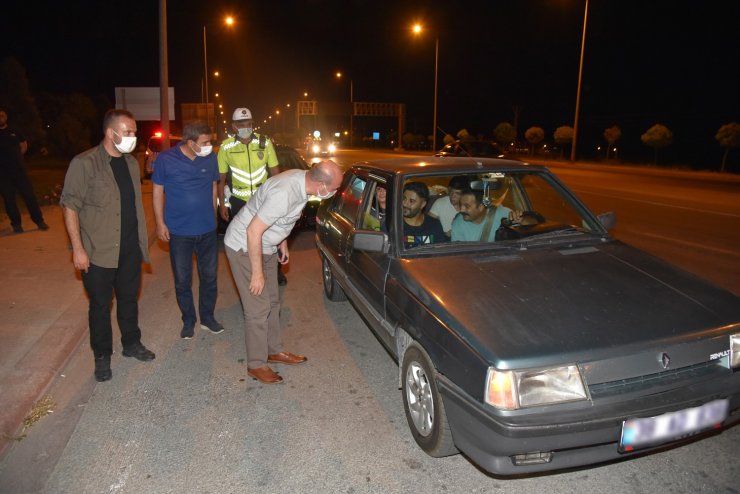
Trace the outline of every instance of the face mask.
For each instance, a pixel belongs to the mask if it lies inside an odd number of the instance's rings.
[[[122,136],[115,131],[112,132],[121,138],[121,142],[116,144],[114,140],[114,145],[117,150],[122,153],[130,153],[135,148],[137,140],[136,136]]]
[[[253,128],[249,127],[245,127],[247,128],[238,128],[237,131],[238,136],[243,139],[247,139],[247,138],[251,137]]]
[[[327,186],[323,183],[322,182],[317,190],[317,195],[321,200],[327,199],[331,197],[335,194],[336,190],[331,192],[329,192]],[[323,186],[325,190],[325,192],[323,195],[320,191],[321,186]]]
[[[193,151],[197,156],[201,157],[205,157],[212,153],[212,145],[203,145],[205,146],[200,146],[200,152],[197,151],[196,152],[194,148]]]

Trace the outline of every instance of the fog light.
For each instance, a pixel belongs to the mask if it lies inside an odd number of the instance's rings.
[[[552,452],[532,452],[530,453],[520,454],[512,456],[512,460],[515,466],[521,466],[543,464],[551,462],[553,454]]]

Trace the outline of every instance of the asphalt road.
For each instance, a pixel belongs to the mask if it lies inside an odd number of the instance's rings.
[[[54,413],[39,421],[0,464],[0,493],[40,492],[51,493],[197,493],[280,493],[531,492],[698,493],[738,492],[740,473],[740,426],[682,447],[619,462],[560,473],[522,478],[497,478],[483,472],[461,455],[436,460],[423,453],[411,438],[403,412],[397,366],[348,302],[332,303],[323,297],[319,259],[310,232],[301,233],[292,243],[288,285],[282,290],[285,349],[309,356],[307,365],[279,368],[287,383],[276,386],[262,386],[246,377],[243,317],[224,254],[220,256],[218,317],[228,328],[221,336],[198,331],[192,340],[179,339],[180,324],[167,252],[159,245],[153,246],[151,273],[145,274],[140,307],[144,342],[158,354],[151,364],[121,357],[119,347],[113,357],[113,381],[97,384],[92,378],[92,357],[86,342],[80,346],[49,393],[57,404]],[[629,222],[620,216],[620,228]],[[726,214],[736,215],[729,205]],[[668,220],[655,219],[656,226]]]

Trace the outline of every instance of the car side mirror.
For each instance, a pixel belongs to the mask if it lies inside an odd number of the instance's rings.
[[[370,252],[387,252],[388,241],[387,240],[387,233],[380,231],[369,231],[364,230],[355,232],[352,241],[353,249]]]
[[[605,229],[609,230],[613,229],[616,225],[616,212],[606,212],[598,215],[597,214],[597,218]]]

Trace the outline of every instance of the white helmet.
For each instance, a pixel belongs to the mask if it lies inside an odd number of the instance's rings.
[[[232,117],[232,121],[252,120],[252,116],[251,111],[247,108],[241,107],[243,108],[238,108],[234,110]]]

